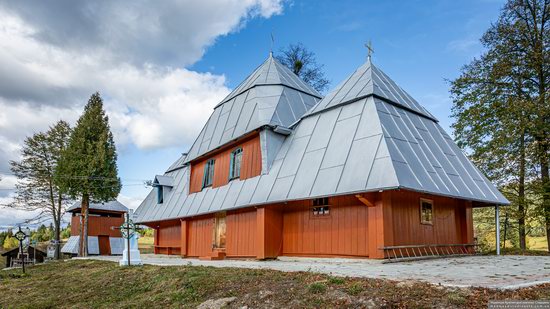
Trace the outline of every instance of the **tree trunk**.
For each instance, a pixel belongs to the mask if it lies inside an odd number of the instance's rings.
[[[61,256],[60,248],[60,238],[61,218],[62,215],[61,210],[61,196],[59,196],[57,208],[57,216],[54,221],[54,227],[55,229],[54,234],[54,238],[56,245],[54,256],[54,259],[58,260]]]
[[[79,255],[83,257],[88,256],[88,227],[89,205],[89,195],[83,194],[82,198],[81,207],[81,217],[82,219],[80,232],[80,250]]]
[[[549,166],[547,157],[543,154],[541,165],[541,177],[543,188],[543,209],[545,218],[546,226],[546,234],[548,250],[550,253],[550,183]],[[546,152],[542,153],[546,154]]]
[[[504,230],[504,234],[503,249],[506,249],[507,232],[508,222],[508,211],[505,212]]]
[[[523,130],[520,142],[520,164],[519,177],[518,200],[518,227],[520,250],[526,250],[526,242],[525,219],[526,214],[525,207],[525,163],[525,130]]]

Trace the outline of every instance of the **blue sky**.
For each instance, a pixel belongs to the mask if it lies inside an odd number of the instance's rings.
[[[234,88],[265,60],[271,47],[271,31],[275,38],[274,53],[291,43],[301,42],[316,54],[318,62],[324,65],[325,72],[331,83],[330,89],[343,80],[365,61],[367,53],[364,44],[370,39],[374,49],[373,62],[436,116],[447,131],[452,134],[451,102],[448,91],[449,85],[446,79],[452,79],[458,76],[462,66],[470,61],[482,51],[479,39],[492,22],[497,19],[503,1],[442,1],[298,1],[286,7],[283,14],[266,19],[256,19],[247,23],[246,27],[233,34],[218,38],[215,44],[209,48],[201,60],[191,66],[193,70],[223,74],[227,77],[227,87]],[[147,170],[150,174],[161,173],[167,166],[166,162],[177,158],[178,154],[187,150],[191,145],[182,145],[178,147],[157,151],[153,153],[143,152],[119,164],[122,171],[131,178],[147,177],[142,169],[133,171],[131,166],[142,160],[148,162]],[[124,188],[130,192],[142,191],[138,188]]]
[[[119,151],[119,170],[124,186],[120,199],[135,208],[149,191],[140,183],[162,173],[180,154],[188,149],[216,103],[268,57],[272,31],[275,38],[275,53],[288,44],[300,42],[315,53],[333,88],[365,61],[367,52],[364,44],[371,39],[375,52],[372,61],[436,116],[447,132],[451,133],[449,86],[445,79],[457,78],[461,67],[483,51],[478,39],[497,17],[504,0],[366,1],[292,1],[270,0],[177,2],[171,1],[144,3],[113,1],[92,6],[71,2],[55,4],[5,2],[0,0],[0,48],[5,51],[0,56],[0,63],[9,69],[0,69],[0,84],[14,85],[0,90],[0,172],[4,179],[0,184],[0,198],[8,199],[14,180],[9,174],[7,160],[17,160],[20,146],[24,137],[45,129],[56,120],[65,119],[74,124],[91,92],[99,90],[103,95]],[[0,209],[0,226],[25,218],[30,214]]]

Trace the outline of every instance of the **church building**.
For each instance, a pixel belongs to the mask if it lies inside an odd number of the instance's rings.
[[[266,259],[282,256],[393,258],[444,250],[448,253],[471,253],[474,242],[472,208],[509,204],[507,200],[469,160],[442,128],[434,116],[371,62],[370,58],[325,97],[318,93],[270,55],[253,73],[215,107],[210,117],[190,149],[168,168],[164,174],[155,176],[152,190],[136,211],[136,222],[155,229],[155,253],[207,259],[240,258]]]

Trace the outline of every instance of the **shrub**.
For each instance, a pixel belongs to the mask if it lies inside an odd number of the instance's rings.
[[[309,292],[311,293],[318,294],[323,293],[326,291],[326,287],[323,283],[317,282],[316,282],[309,285]]]
[[[363,287],[360,282],[355,282],[349,286],[347,290],[348,294],[353,295],[357,295],[363,291]]]

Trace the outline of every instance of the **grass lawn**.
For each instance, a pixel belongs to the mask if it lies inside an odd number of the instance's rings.
[[[4,268],[5,266],[6,261],[4,256],[1,256],[1,254],[5,252],[6,251],[1,248],[0,247],[0,269]]]
[[[425,283],[401,283],[380,279],[341,278],[305,272],[297,273],[288,273],[270,270],[202,267],[193,266],[165,267],[147,265],[142,267],[122,268],[111,262],[88,260],[67,260],[31,267],[24,277],[19,270],[0,271],[0,308],[17,308],[21,307],[38,308],[50,307],[55,308],[126,308],[133,307],[178,308],[182,307],[193,308],[206,300],[227,297],[236,297],[235,301],[229,304],[229,308],[238,308],[246,305],[253,308],[299,308],[330,307],[349,308],[374,306],[379,307],[409,307],[418,308],[434,307],[443,308],[452,307],[486,308],[489,299],[532,300],[550,298],[550,284],[513,291],[501,291],[478,288],[446,288]]]
[[[542,250],[547,251],[548,249],[547,241],[545,236],[540,236],[542,237],[527,237],[527,245],[530,250]]]
[[[149,253],[154,253],[154,237],[148,236],[143,236],[138,239],[138,245],[140,252],[140,253],[144,254]]]

